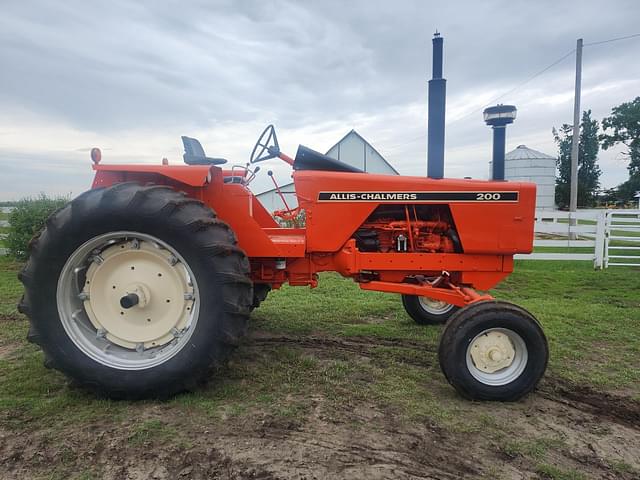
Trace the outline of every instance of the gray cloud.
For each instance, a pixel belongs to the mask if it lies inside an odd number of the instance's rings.
[[[640,4],[633,1],[587,2],[445,2],[403,1],[390,2],[292,1],[162,2],[4,1],[0,25],[0,168],[0,197],[5,198],[37,191],[26,175],[9,171],[8,166],[22,166],[32,158],[45,171],[53,165],[85,171],[69,176],[69,188],[77,193],[86,187],[87,164],[81,162],[77,152],[95,144],[112,149],[112,159],[154,161],[167,154],[177,161],[180,155],[179,134],[198,134],[211,143],[211,153],[243,161],[263,123],[274,122],[293,149],[299,140],[323,150],[354,126],[404,173],[423,174],[426,128],[426,82],[430,75],[430,39],[435,28],[445,35],[445,75],[448,80],[447,172],[451,175],[485,175],[491,139],[479,113],[468,115],[572,49],[581,35],[587,43],[637,32]],[[509,132],[509,145],[534,142],[531,146],[554,154],[550,128],[571,121],[573,58],[568,59],[501,101],[517,103],[520,116]],[[640,38],[585,48],[583,108],[592,108],[597,119],[607,114],[612,106],[640,95]],[[625,179],[626,172],[615,151],[603,154],[604,184],[612,185]],[[58,191],[43,178],[37,190]]]

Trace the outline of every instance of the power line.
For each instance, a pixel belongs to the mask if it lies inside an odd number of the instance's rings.
[[[588,43],[584,44],[585,48],[587,46],[591,46],[603,44],[613,42],[629,39],[633,38],[640,37],[640,33],[635,33],[637,34],[626,35],[628,36],[619,37],[601,41]]]
[[[543,69],[536,73],[531,76],[524,81],[497,97],[488,102],[483,106],[451,122],[449,125],[456,123],[471,116],[484,110],[486,107],[495,103],[506,96],[511,94],[541,75],[558,64],[560,63],[575,52],[575,49],[573,49]]]
[[[520,88],[544,73],[574,53],[577,50],[573,49],[572,50],[539,72],[533,75],[523,82],[500,96],[490,101],[483,107],[479,110],[484,110],[485,107],[494,103],[508,95],[516,91]],[[640,37],[640,33],[619,37],[618,37],[596,42],[587,43],[583,46],[592,46],[629,39],[633,38]],[[462,117],[449,124],[455,123],[472,115],[479,112],[477,109],[469,114]]]
[[[575,52],[575,48],[564,55],[511,89],[490,101],[478,109],[475,109],[464,115],[449,123],[448,126],[455,124],[474,115],[483,111],[488,106],[493,104],[518,90],[522,87],[560,63]],[[633,38],[640,37],[640,33],[633,34],[609,39],[601,41],[588,43],[584,44],[584,47],[609,43]],[[409,144],[426,138],[425,134],[408,140],[402,143],[392,146],[387,149],[392,151]]]
[[[573,49],[566,54],[543,69],[528,78],[524,81],[497,97],[486,103],[485,105],[466,114],[449,123],[448,126],[452,125],[483,111],[487,106],[492,104],[516,91],[558,64],[576,51]],[[392,151],[409,144],[427,138],[424,134],[408,140],[404,142],[390,147],[385,150]]]
[[[427,135],[426,133],[416,137],[415,137],[404,142],[399,144],[394,145],[390,147],[383,149],[388,152],[392,151],[404,146],[415,142],[419,140],[426,140]]]

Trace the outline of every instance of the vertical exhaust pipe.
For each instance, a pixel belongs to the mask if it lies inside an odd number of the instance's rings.
[[[442,78],[443,72],[443,39],[437,31],[432,39],[433,47],[432,78],[428,83],[428,128],[427,151],[427,177],[437,179],[443,178],[444,174],[444,153],[445,131],[445,111],[446,89],[446,79]]]

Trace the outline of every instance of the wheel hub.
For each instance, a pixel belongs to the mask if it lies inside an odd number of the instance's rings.
[[[80,297],[84,302],[85,311],[91,323],[101,335],[113,343],[126,348],[140,350],[166,345],[180,336],[188,324],[195,298],[193,285],[190,284],[187,270],[168,250],[159,248],[152,242],[133,240],[109,246],[94,257],[87,270],[85,283]]]
[[[470,347],[470,354],[474,364],[478,370],[487,373],[493,373],[508,367],[512,364],[515,357],[515,349],[511,341],[507,335],[499,331],[491,331],[475,338]]]
[[[438,314],[446,313],[455,306],[444,301],[421,296],[417,298],[422,308],[429,313]]]

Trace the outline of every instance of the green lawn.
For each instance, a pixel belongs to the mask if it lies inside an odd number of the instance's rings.
[[[0,429],[21,435],[35,428],[54,438],[69,434],[70,429],[95,428],[119,428],[131,448],[145,449],[150,445],[169,441],[186,449],[193,448],[193,437],[172,418],[190,425],[235,421],[249,422],[258,412],[296,424],[308,418],[318,397],[323,399],[329,412],[338,417],[362,404],[378,404],[393,416],[412,422],[431,422],[458,435],[472,435],[513,457],[521,458],[542,478],[588,478],[560,463],[556,451],[571,451],[564,439],[537,434],[529,440],[514,440],[512,426],[501,417],[527,407],[491,404],[484,406],[460,399],[442,377],[437,362],[437,345],[441,328],[416,326],[406,315],[397,295],[361,291],[354,282],[329,274],[322,274],[318,289],[286,287],[274,292],[253,314],[250,338],[233,356],[229,366],[217,372],[216,380],[194,393],[181,395],[167,402],[116,402],[98,399],[69,385],[60,373],[44,368],[42,352],[25,341],[27,322],[15,309],[22,290],[15,276],[21,265],[0,257]],[[595,272],[587,262],[519,261],[515,273],[492,292],[497,298],[517,303],[539,318],[549,339],[551,355],[547,379],[574,383],[640,400],[640,268],[619,268]],[[66,478],[81,460],[58,464],[49,478]],[[87,464],[87,478],[99,478],[99,472]],[[622,462],[618,468],[631,468]]]
[[[640,395],[640,299],[640,268],[612,268],[605,271],[594,271],[588,262],[522,261],[517,263],[516,272],[492,292],[496,297],[519,304],[533,313],[541,322],[549,339],[551,350],[549,371],[551,375],[600,388],[630,392],[636,396]],[[367,337],[414,340],[425,344],[424,356],[431,357],[436,350],[440,329],[435,327],[418,327],[406,316],[397,295],[362,291],[355,283],[332,274],[323,274],[318,289],[286,287],[271,293],[267,301],[253,314],[252,329],[275,335],[329,335],[337,337]],[[0,361],[0,407],[7,408],[48,409],[47,403],[56,408],[58,404],[81,399],[91,404],[91,399],[67,389],[65,380],[58,373],[42,368],[42,354],[23,340],[27,330],[27,323],[15,308],[22,289],[15,276],[20,265],[5,258],[0,260],[0,313],[3,317],[3,327],[0,331],[0,346],[13,345],[19,352]],[[394,357],[408,354],[389,347],[382,355]],[[42,391],[48,392],[46,399],[42,399]],[[432,373],[439,375],[435,366]]]
[[[550,372],[560,377],[611,389],[627,389],[640,394],[640,345],[640,268],[611,268],[605,271],[594,271],[588,262],[520,261],[516,266],[515,272],[493,292],[496,297],[519,304],[533,313],[542,323],[551,345]],[[271,292],[269,298],[253,315],[252,329],[274,334],[291,335],[327,334],[343,337],[372,337],[416,340],[424,343],[431,350],[436,350],[440,328],[421,328],[409,320],[396,295],[361,291],[354,282],[332,274],[322,274],[318,289],[287,287]],[[60,378],[53,372],[42,370],[40,366],[41,353],[22,341],[27,329],[27,323],[15,308],[22,289],[15,275],[20,265],[5,258],[0,258],[0,313],[5,321],[0,334],[0,345],[16,342],[24,355],[11,361],[0,360],[0,376],[29,367],[42,378],[37,390],[60,387]],[[13,391],[1,390],[8,385],[4,381],[0,391],[3,401],[11,403],[17,400]],[[22,393],[29,393],[27,385],[21,385]]]
[[[561,377],[594,385],[615,389],[630,389],[640,395],[640,369],[635,368],[640,361],[640,268],[614,268],[604,271],[594,271],[589,262],[519,261],[516,266],[515,272],[493,292],[496,297],[519,304],[533,313],[542,323],[551,345],[550,371]],[[435,350],[439,334],[438,328],[417,328],[407,318],[396,295],[360,291],[355,284],[332,275],[324,275],[317,290],[311,290],[287,287],[272,293],[269,301],[255,313],[256,327],[273,332],[310,334],[320,332],[343,336],[359,335],[423,340]],[[300,315],[300,305],[304,305],[304,315]]]

